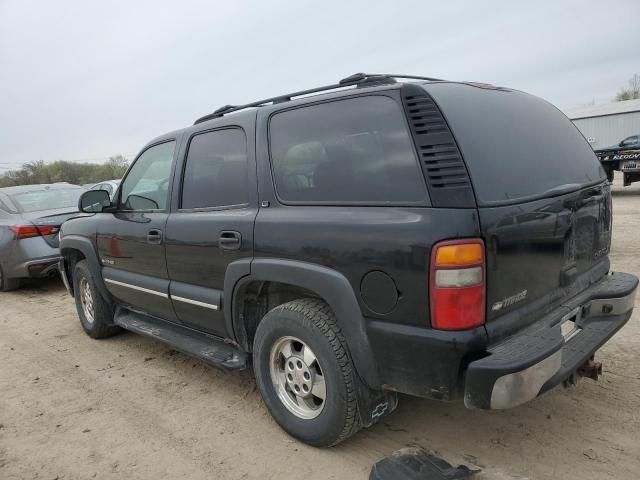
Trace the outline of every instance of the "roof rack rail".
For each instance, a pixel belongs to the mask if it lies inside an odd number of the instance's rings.
[[[241,105],[226,105],[219,108],[212,113],[199,118],[194,123],[194,125],[216,118],[222,117],[226,114],[249,108],[276,104],[290,101],[295,97],[300,97],[306,95],[327,91],[339,89],[352,86],[361,87],[387,84],[396,82],[395,78],[434,81],[442,81],[440,79],[429,77],[395,74],[376,74],[356,73],[340,80],[337,84],[333,84],[269,98]]]

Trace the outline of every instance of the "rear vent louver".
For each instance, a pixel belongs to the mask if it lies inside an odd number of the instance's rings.
[[[436,206],[447,207],[475,207],[475,202],[467,170],[456,144],[453,136],[439,108],[430,96],[420,87],[412,85],[403,87],[403,103],[420,160],[427,182],[432,204]]]

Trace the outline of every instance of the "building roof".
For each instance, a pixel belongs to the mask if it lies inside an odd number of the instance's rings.
[[[619,114],[636,112],[640,112],[640,99],[636,99],[634,100],[629,100],[616,102],[612,102],[607,104],[593,105],[564,109],[564,113],[572,120],[584,118],[596,117]]]

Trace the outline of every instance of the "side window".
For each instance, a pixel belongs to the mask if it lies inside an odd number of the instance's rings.
[[[169,181],[175,145],[175,140],[151,147],[139,156],[123,181],[120,208],[127,210],[165,210],[168,206],[168,195]]]
[[[637,136],[632,136],[623,140],[620,145],[623,146],[630,145],[638,143],[639,139]]]
[[[426,200],[426,188],[401,108],[393,99],[383,96],[366,96],[313,105],[275,114],[270,121],[270,137],[271,157],[278,195],[284,201],[322,203],[363,203],[374,204],[397,203],[418,203]]]
[[[181,209],[188,209],[228,206],[245,204],[249,202],[248,189],[248,174],[246,136],[240,128],[234,128],[198,134],[192,138],[188,150],[183,179]]]

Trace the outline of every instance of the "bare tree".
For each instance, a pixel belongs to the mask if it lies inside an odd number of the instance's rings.
[[[628,83],[628,87],[621,89],[614,99],[617,101],[623,101],[627,100],[640,99],[640,75],[634,73],[634,76],[630,79]]]

